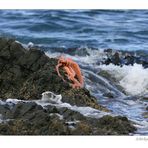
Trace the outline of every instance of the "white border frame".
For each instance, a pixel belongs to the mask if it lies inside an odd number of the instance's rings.
[[[91,9],[129,9],[148,9],[148,1],[146,0],[0,0],[0,9]]]

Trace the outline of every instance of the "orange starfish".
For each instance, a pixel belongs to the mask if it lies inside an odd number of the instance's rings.
[[[72,81],[73,83],[74,84],[69,84],[74,88],[82,88],[84,84],[83,78],[79,65],[71,59],[70,58],[66,58],[62,56],[60,56],[58,61],[58,65],[56,66],[56,70],[57,72],[59,77],[61,77],[63,81],[65,81],[63,77],[61,75],[59,71],[59,67],[62,67],[67,74],[68,79]]]

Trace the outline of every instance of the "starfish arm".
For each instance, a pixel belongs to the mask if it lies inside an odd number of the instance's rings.
[[[71,66],[75,72],[80,83],[83,88],[84,82],[83,78],[79,65],[77,63],[73,62],[71,65]]]
[[[73,88],[80,88],[81,86],[81,85],[78,80],[74,78],[72,81],[74,82],[73,86],[72,84]]]
[[[74,78],[75,75],[74,74],[70,69],[69,67],[65,66],[64,69],[66,71],[67,75],[70,80]]]
[[[59,78],[60,76],[65,83],[65,81],[63,77],[62,77],[59,71],[59,67],[63,66],[62,65],[60,62],[56,67],[56,71],[57,71]]]
[[[72,68],[72,67],[69,66],[68,69],[69,67],[69,71],[70,71],[72,76],[75,77],[76,73],[75,72]]]
[[[73,88],[80,88],[81,86],[81,85],[77,79],[75,78],[73,77],[75,77],[75,73],[71,67],[66,67],[65,65],[64,70],[65,70],[67,74],[69,79],[74,83],[72,84],[71,84]]]
[[[61,65],[63,64],[58,64],[56,67],[57,74],[58,72],[58,76],[62,77],[61,76],[61,75],[59,71],[59,67],[63,66]]]

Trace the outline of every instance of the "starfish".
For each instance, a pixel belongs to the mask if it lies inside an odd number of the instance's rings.
[[[66,77],[67,75],[68,79],[72,81],[72,84],[69,84],[73,87],[71,88],[82,88],[84,84],[83,78],[79,65],[70,58],[66,58],[62,56],[61,55],[58,59],[58,63],[56,67],[56,71],[57,71],[59,77],[61,77],[64,82],[65,82],[64,78],[61,75],[59,71],[59,69],[61,66],[66,73]]]

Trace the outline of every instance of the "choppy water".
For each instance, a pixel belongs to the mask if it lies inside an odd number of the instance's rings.
[[[0,35],[11,36],[16,37],[17,40],[27,43],[31,41],[36,44],[39,44],[46,47],[67,47],[65,48],[74,47],[78,47],[85,46],[99,48],[110,48],[128,50],[148,50],[148,26],[147,28],[148,20],[148,10],[102,10],[41,10],[0,10]]]
[[[25,45],[32,41],[36,45],[42,47],[43,50],[46,51],[47,55],[55,57],[61,53],[65,53],[65,56],[70,57],[80,64],[80,66],[85,77],[85,85],[93,95],[95,95],[99,102],[111,110],[114,115],[121,115],[126,116],[135,123],[138,128],[137,134],[144,135],[148,135],[148,118],[144,118],[142,114],[146,111],[148,104],[147,100],[142,100],[143,96],[148,96],[148,68],[143,68],[141,64],[136,64],[122,67],[113,65],[100,65],[98,64],[101,59],[105,58],[105,55],[101,49],[110,48],[124,50],[129,50],[133,52],[136,50],[140,51],[138,56],[144,57],[146,61],[148,58],[148,26],[147,28],[148,20],[148,10],[82,10],[35,10],[0,10],[0,36],[14,37]],[[81,112],[89,112],[93,117],[96,115],[86,109],[81,108]],[[109,75],[109,77],[104,77],[99,73],[103,71]],[[104,95],[110,93],[114,96],[109,98]],[[77,53],[75,56],[71,53]],[[85,50],[81,47],[86,47]],[[66,51],[70,48],[69,52]]]

